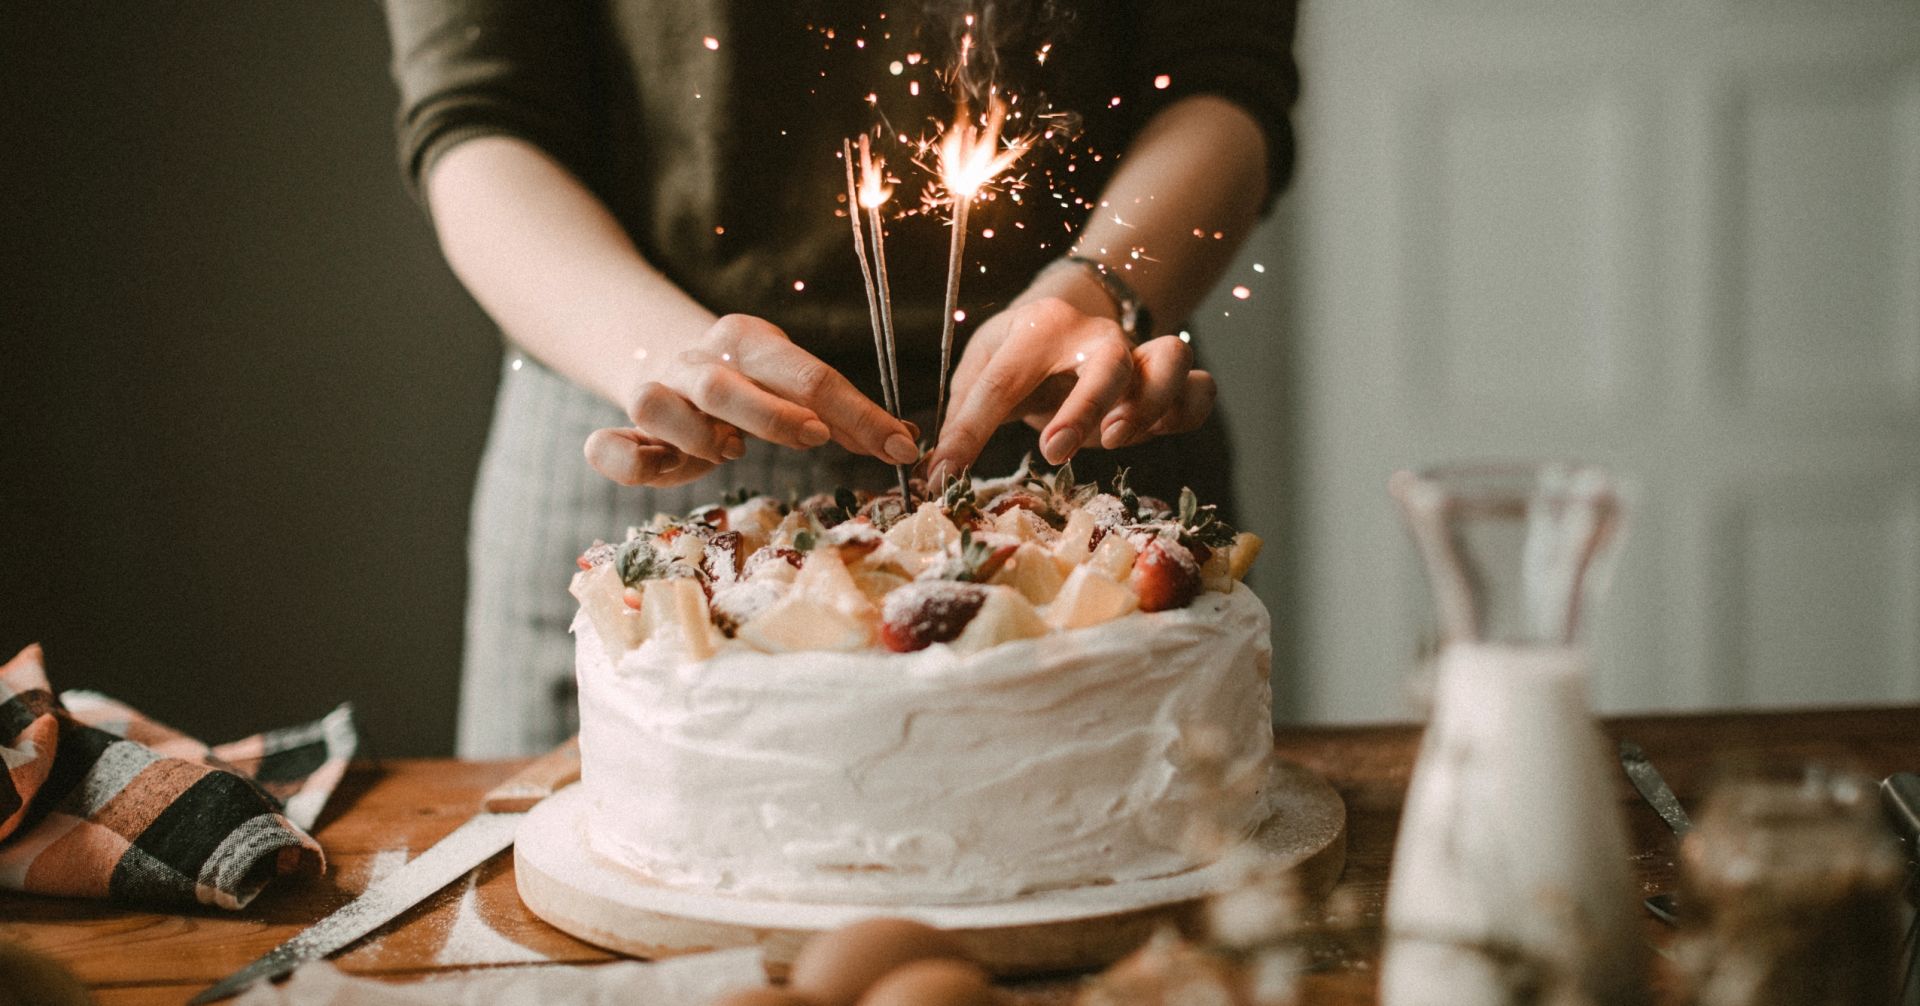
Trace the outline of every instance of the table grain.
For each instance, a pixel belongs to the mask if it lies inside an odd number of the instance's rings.
[[[154,913],[83,901],[0,893],[0,938],[26,945],[61,961],[89,987],[101,1006],[174,1006],[352,899],[376,871],[424,850],[472,815],[480,795],[523,763],[422,760],[363,761],[352,766],[316,832],[330,859],[326,876],[269,890],[242,912]],[[1339,893],[1357,910],[1358,924],[1346,946],[1304,979],[1304,1003],[1373,1004],[1381,917],[1392,845],[1419,737],[1417,725],[1283,728],[1276,744],[1280,754],[1319,771],[1341,794],[1349,810],[1349,854]],[[1755,754],[1840,762],[1877,776],[1920,768],[1920,707],[1624,717],[1602,721],[1610,738],[1631,737],[1643,746],[1684,802],[1695,803],[1725,760]],[[596,964],[612,956],[549,927],[526,910],[516,895],[510,855],[501,855],[335,958],[340,968],[400,981],[489,963],[488,954],[542,957],[552,966]],[[1671,888],[1674,838],[1620,776],[1613,789],[1629,823],[1636,872],[1647,894]],[[1021,1006],[1070,1004],[1078,979],[1069,976],[1010,985]],[[478,924],[511,944],[466,937]],[[1648,919],[1647,938],[1659,945],[1670,933]]]

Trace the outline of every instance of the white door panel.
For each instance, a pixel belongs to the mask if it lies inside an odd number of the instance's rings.
[[[1299,51],[1305,82],[1296,186],[1240,263],[1268,269],[1253,301],[1211,301],[1213,352],[1245,453],[1248,519],[1275,542],[1258,585],[1276,610],[1281,720],[1374,719],[1407,715],[1406,682],[1427,616],[1424,588],[1383,484],[1394,468],[1477,458],[1582,457],[1632,476],[1640,497],[1598,632],[1597,701],[1607,709],[1920,700],[1920,2],[1531,3],[1412,0],[1303,5]]]

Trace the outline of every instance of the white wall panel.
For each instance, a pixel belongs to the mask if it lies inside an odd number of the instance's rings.
[[[1612,398],[1615,321],[1620,158],[1628,150],[1610,96],[1568,80],[1515,78],[1419,89],[1411,133],[1401,153],[1406,172],[1403,335],[1413,369],[1405,381],[1425,400],[1460,409],[1512,401],[1598,407]]]
[[[1770,73],[1748,82],[1735,100],[1730,128],[1736,142],[1723,174],[1735,193],[1724,203],[1735,216],[1721,231],[1733,238],[1726,249],[1735,264],[1726,319],[1733,342],[1729,371],[1748,403],[1857,409],[1920,402],[1920,330],[1909,307],[1920,269],[1911,258],[1920,211],[1908,194],[1919,171],[1906,126],[1914,120],[1909,68],[1897,64],[1863,67],[1839,64]]]
[[[1748,488],[1749,497],[1725,508],[1723,580],[1731,617],[1721,628],[1723,671],[1734,701],[1782,704],[1831,702],[1849,696],[1886,700],[1920,698],[1920,498],[1912,482],[1885,474],[1835,480],[1828,484],[1778,483]]]

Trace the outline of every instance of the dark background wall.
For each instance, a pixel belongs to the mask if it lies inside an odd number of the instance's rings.
[[[105,690],[212,742],[318,715],[342,699],[355,702],[372,754],[449,752],[464,588],[467,492],[485,426],[499,348],[490,328],[441,263],[424,217],[403,193],[393,161],[386,32],[374,2],[346,3],[98,3],[6,6],[0,21],[0,475],[0,662],[33,640],[45,643],[55,687]]]

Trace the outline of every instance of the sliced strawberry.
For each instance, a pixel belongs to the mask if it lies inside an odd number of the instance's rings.
[[[715,505],[694,511],[688,514],[687,521],[702,523],[718,531],[725,531],[729,529],[729,519],[727,510],[724,506]]]
[[[730,583],[742,576],[744,537],[739,531],[722,531],[707,541],[702,560],[702,567],[711,580],[717,583]]]
[[[864,515],[835,525],[821,536],[821,545],[834,548],[844,564],[851,566],[886,543],[886,539]]]
[[[1045,519],[1051,526],[1059,527],[1060,519],[1048,501],[1036,494],[1022,490],[1011,490],[993,498],[985,508],[988,515],[997,517],[1013,509],[1026,509]]]
[[[887,594],[883,607],[881,637],[883,644],[893,652],[910,652],[957,638],[985,603],[989,590],[981,584],[941,580],[911,582]]]
[[[1155,536],[1146,540],[1135,559],[1128,581],[1138,596],[1141,610],[1150,612],[1186,607],[1198,594],[1202,585],[1201,567],[1187,548],[1176,541]]]

